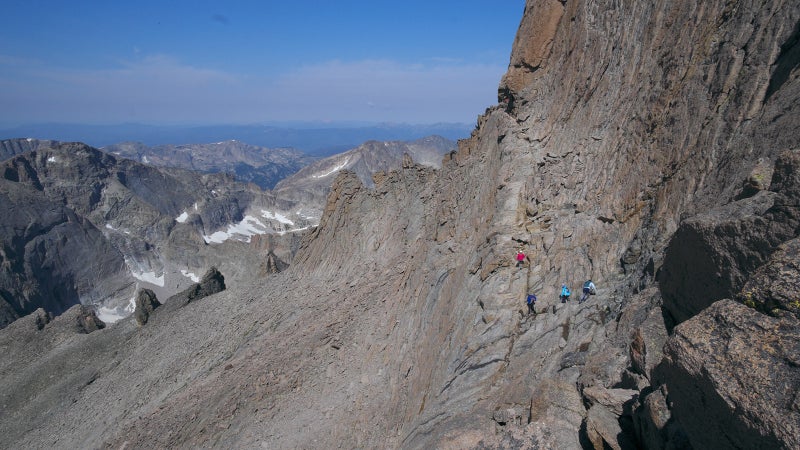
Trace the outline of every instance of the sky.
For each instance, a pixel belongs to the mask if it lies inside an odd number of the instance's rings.
[[[166,125],[251,124],[292,121],[396,123],[423,124],[445,122],[472,123],[487,107],[495,103],[498,84],[508,65],[513,40],[524,8],[524,0],[404,0],[213,1],[3,0],[0,34],[0,126],[46,123],[112,124],[131,123]]]

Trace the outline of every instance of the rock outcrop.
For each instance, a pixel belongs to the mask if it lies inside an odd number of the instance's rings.
[[[134,317],[138,325],[144,325],[148,322],[149,317],[161,304],[158,300],[155,293],[151,290],[147,289],[140,289],[136,296]]]
[[[371,189],[351,171],[337,175],[318,227],[304,238],[290,268],[169,310],[170,301],[156,311],[146,327],[136,327],[130,319],[94,333],[50,344],[56,318],[39,331],[28,316],[0,332],[1,404],[0,433],[12,447],[427,448],[724,448],[742,445],[797,448],[798,320],[782,297],[783,283],[770,284],[776,270],[789,281],[797,277],[787,260],[798,237],[796,171],[799,80],[797,58],[800,6],[789,1],[621,2],[529,0],[526,7],[497,106],[489,108],[470,137],[436,169],[409,163],[376,178]],[[557,301],[562,282],[575,289],[591,277],[599,292],[584,303]],[[533,291],[539,298],[536,315],[525,315],[524,297]],[[530,259],[517,268],[513,256],[521,245]],[[681,271],[684,264],[712,277],[704,280]],[[11,336],[21,328],[31,340],[24,344]],[[746,299],[750,291],[753,308],[720,296]],[[58,369],[69,375],[54,380],[44,375]],[[98,405],[99,393],[116,401]]]
[[[200,282],[192,286],[183,292],[174,296],[177,298],[186,299],[186,303],[193,301],[198,300],[222,291],[226,288],[224,276],[219,271],[216,267],[212,267],[205,273]]]
[[[730,300],[724,300],[714,304],[699,315],[677,327],[665,350],[665,358],[658,372],[658,380],[666,384],[672,415],[686,432],[694,448],[798,448],[800,443],[800,327],[797,318],[773,318]]]
[[[33,139],[34,138],[27,138],[25,139],[8,139],[0,141],[0,162],[4,161],[24,152],[35,150],[41,147],[50,147],[59,143],[57,141]]]
[[[677,324],[692,317],[716,301],[725,298],[731,298],[739,293],[756,270],[764,265],[781,244],[796,237],[800,228],[800,182],[797,175],[800,171],[800,153],[788,152],[779,156],[775,164],[775,177],[778,181],[772,184],[771,191],[762,191],[749,198],[734,201],[683,221],[667,249],[660,280],[660,288],[664,295],[665,307]],[[771,307],[790,308],[790,301],[786,299]],[[762,270],[775,272],[775,264],[770,264]],[[768,297],[762,297],[762,311],[769,307],[763,304]],[[790,244],[784,251],[792,249]],[[762,275],[762,283],[767,284]]]

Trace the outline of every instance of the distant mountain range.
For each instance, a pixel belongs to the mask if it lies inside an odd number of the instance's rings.
[[[276,240],[292,231],[305,229],[317,223],[319,218],[310,216],[298,205],[278,199],[270,193],[236,181],[228,174],[204,174],[175,167],[156,167],[102,152],[84,144],[26,140],[0,141],[5,161],[0,162],[0,208],[4,213],[0,219],[0,327],[41,307],[50,313],[59,314],[76,303],[102,305],[101,318],[129,315],[135,290],[141,286],[153,288],[162,299],[179,291],[213,266],[224,269],[229,276],[249,278],[266,271],[267,258],[291,258],[277,248]],[[260,234],[276,235],[271,241],[254,248],[248,245],[251,237]],[[30,149],[5,159],[9,155],[26,148]],[[286,236],[290,246],[293,237]]]
[[[233,141],[204,144],[148,146],[140,143],[122,143],[99,150],[80,143],[65,143],[27,138],[0,141],[0,209],[6,213],[0,219],[0,328],[40,307],[57,316],[76,303],[95,305],[103,320],[115,320],[132,312],[134,294],[139,287],[152,288],[161,299],[174,294],[212,267],[219,267],[231,279],[250,279],[285,268],[291,261],[304,233],[318,224],[337,173],[348,169],[371,187],[373,174],[401,168],[412,161],[439,168],[443,155],[456,149],[456,143],[437,135],[411,142],[389,142],[369,141],[349,151],[323,159],[309,157],[294,149],[270,149]],[[275,183],[293,173],[279,189],[269,190]],[[261,189],[241,181],[259,184]]]
[[[468,138],[475,124],[445,123],[421,125],[401,124],[374,124],[368,125],[304,123],[283,125],[230,125],[208,126],[160,126],[137,124],[103,125],[53,124],[27,125],[0,129],[0,139],[35,138],[63,141],[79,141],[98,148],[122,142],[140,142],[148,146],[171,144],[204,143],[226,141],[235,139],[257,146],[273,148],[284,147],[297,148],[312,156],[329,156],[355,147],[368,140],[391,141],[409,141],[432,135],[439,135],[452,140]]]
[[[294,173],[317,158],[310,157],[298,150],[291,148],[268,148],[251,145],[237,140],[230,140],[207,144],[162,145],[151,147],[138,142],[128,142],[102,147],[104,151],[142,163],[163,167],[175,167],[207,173],[225,172],[235,175],[238,181],[255,183],[263,189],[272,189],[277,182]]]

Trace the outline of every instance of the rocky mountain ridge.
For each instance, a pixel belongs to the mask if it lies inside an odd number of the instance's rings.
[[[272,189],[277,182],[296,172],[316,159],[292,148],[267,148],[250,145],[236,140],[230,140],[207,144],[161,145],[150,147],[140,143],[132,142],[115,144],[102,148],[102,150],[125,158],[160,167],[176,167],[206,173],[232,173],[240,182],[251,182],[264,189]]]
[[[312,163],[277,183],[274,190],[277,196],[319,207],[320,213],[324,206],[334,178],[343,170],[352,171],[367,186],[374,186],[374,177],[384,177],[386,172],[399,169],[405,165],[416,163],[435,168],[439,168],[444,155],[456,150],[456,143],[440,136],[430,136],[413,141],[368,141],[348,151],[322,159]]]
[[[488,109],[471,136],[436,169],[410,163],[377,179],[370,189],[351,171],[337,176],[319,226],[303,240],[291,267],[280,273],[238,285],[167,314],[159,307],[144,327],[129,319],[89,334],[75,334],[60,317],[40,328],[34,314],[1,331],[2,355],[1,432],[11,447],[180,448],[798,448],[800,323],[791,299],[800,276],[795,262],[800,231],[800,139],[795,132],[800,85],[797,53],[800,6],[790,2],[668,2],[637,3],[528,0],[514,45],[509,70],[499,87],[499,105]],[[576,289],[586,278],[594,279],[599,291],[585,303],[557,300],[562,282]],[[523,301],[530,291],[538,294],[537,315],[526,316]],[[520,246],[529,257],[518,268],[514,256]],[[68,369],[56,380],[44,376],[59,367]]]

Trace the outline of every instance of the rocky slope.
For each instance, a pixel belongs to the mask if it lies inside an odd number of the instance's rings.
[[[406,163],[405,158],[422,165],[439,168],[444,155],[456,150],[456,143],[440,136],[429,136],[413,141],[368,141],[350,150],[314,162],[277,183],[274,191],[277,196],[312,206],[318,207],[320,211],[324,206],[334,178],[343,170],[354,172],[365,186],[374,187],[373,177],[384,177],[387,171],[400,169]]]
[[[251,145],[235,140],[206,144],[162,145],[150,147],[134,142],[123,143],[107,146],[103,150],[121,157],[160,167],[176,167],[206,173],[216,173],[221,172],[234,174],[239,181],[254,183],[263,189],[272,189],[278,181],[296,172],[314,160],[298,150],[290,148],[266,148]]]
[[[337,176],[319,227],[304,240],[290,269],[250,283],[228,283],[229,289],[173,311],[157,308],[142,328],[129,319],[89,334],[76,334],[69,314],[44,324],[33,314],[2,330],[0,430],[8,447],[125,448],[637,448],[798,448],[799,321],[792,291],[800,279],[794,259],[800,228],[800,138],[797,134],[799,6],[791,2],[608,2],[529,0],[526,5],[506,75],[500,85],[500,105],[486,110],[473,134],[437,169],[411,164],[376,179],[371,190],[350,171]],[[599,291],[585,303],[560,303],[556,296],[562,282],[574,287],[591,276]],[[537,315],[525,317],[523,300],[528,292],[538,293]],[[521,245],[529,256],[522,267],[515,267],[514,254]]]

